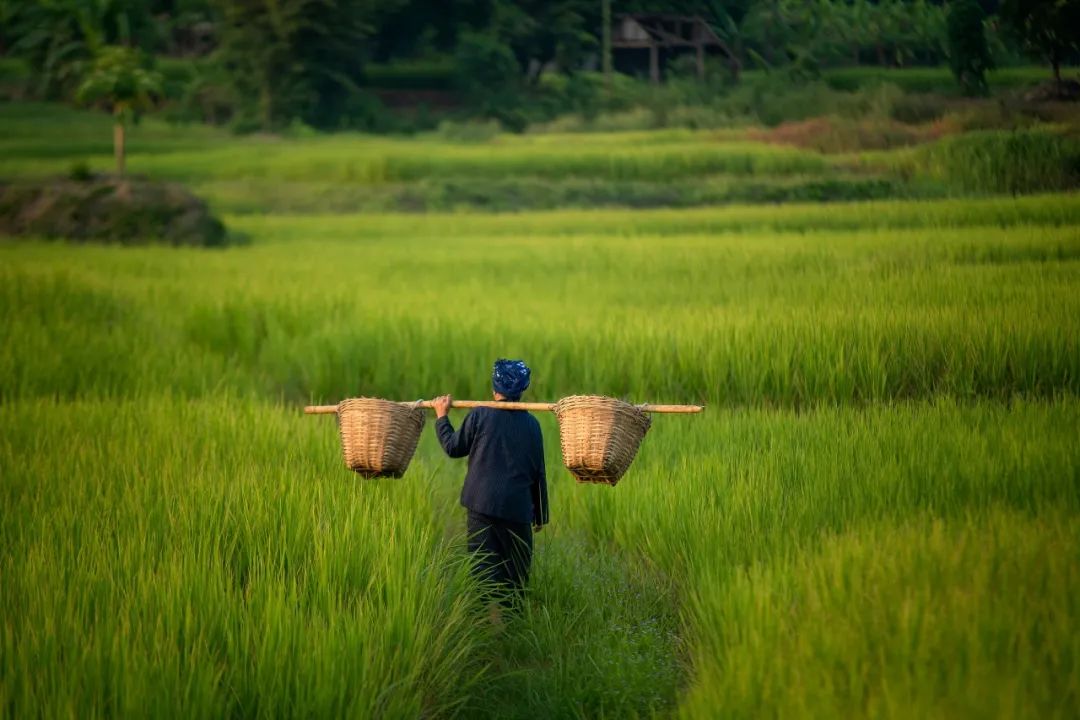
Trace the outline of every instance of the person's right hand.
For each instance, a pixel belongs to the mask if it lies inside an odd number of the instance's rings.
[[[436,397],[433,401],[434,409],[438,418],[444,417],[448,414],[452,400],[451,395],[447,394],[442,396]]]

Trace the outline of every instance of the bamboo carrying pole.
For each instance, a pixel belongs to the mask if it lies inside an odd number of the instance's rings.
[[[541,411],[553,411],[556,403],[492,401],[453,400],[450,408],[463,408],[490,407],[499,409],[512,410]],[[699,413],[704,410],[704,406],[696,405],[659,405],[646,404],[635,406],[644,412],[657,413]],[[305,414],[333,414],[337,412],[337,405],[317,405],[315,406],[306,406],[304,410]],[[434,408],[434,401],[427,400],[417,402],[401,402],[402,405]]]

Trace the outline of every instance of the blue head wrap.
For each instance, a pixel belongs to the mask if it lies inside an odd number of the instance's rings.
[[[492,388],[510,400],[515,400],[519,399],[523,391],[529,387],[531,373],[527,365],[520,360],[497,359],[494,364],[492,375]]]

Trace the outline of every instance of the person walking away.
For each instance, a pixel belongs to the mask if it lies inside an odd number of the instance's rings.
[[[486,594],[505,608],[512,608],[521,596],[527,583],[532,559],[533,531],[539,532],[548,521],[548,503],[542,434],[538,421],[526,411],[482,407],[471,410],[456,432],[448,416],[452,396],[444,395],[433,400],[437,417],[435,432],[444,451],[451,458],[468,457],[468,467],[460,499],[467,511],[468,549],[476,558],[475,571],[487,589]],[[492,375],[493,398],[498,402],[517,401],[530,384],[531,372],[525,363],[519,360],[498,359],[494,364]],[[501,620],[498,606],[492,605],[492,620],[497,623]]]

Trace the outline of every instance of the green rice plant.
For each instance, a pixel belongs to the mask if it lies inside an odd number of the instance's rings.
[[[1071,190],[1080,185],[1080,141],[1045,131],[1034,130],[1010,132],[979,132],[948,138],[914,152],[907,158],[915,172],[942,180],[965,192],[1015,194],[1038,192]]]
[[[349,215],[315,213],[293,218],[254,216],[229,218],[229,225],[281,243],[297,237],[327,239],[348,237],[369,240],[392,237],[467,238],[482,235],[502,238],[550,236],[588,238],[732,234],[756,232],[777,233],[876,231],[915,229],[933,232],[955,228],[988,227],[1012,228],[1026,225],[1042,227],[1066,227],[1080,222],[1080,205],[1068,193],[1027,197],[936,200],[916,203],[892,200],[828,205],[795,203],[779,207],[741,206],[714,208],[651,209],[629,213],[621,209],[588,210],[563,210],[556,212],[490,214],[434,213],[419,216],[390,213]]]
[[[722,175],[661,182],[646,180],[615,181],[593,178],[451,178],[371,186],[314,181],[280,182],[273,179],[224,180],[200,183],[193,188],[198,196],[209,198],[220,212],[239,214],[306,214],[378,212],[455,212],[467,209],[495,212],[614,207],[636,208],[689,207],[743,203],[831,202],[928,196],[941,193],[933,187],[908,187],[884,177],[838,173],[827,176],[758,176],[749,180]]]
[[[316,135],[288,139],[264,136],[235,139],[215,129],[172,127],[152,118],[132,130],[130,167],[134,173],[195,184],[228,210],[309,212],[320,211],[460,209],[513,210],[581,205],[684,206],[733,202],[780,202],[958,194],[1021,193],[1067,190],[1077,185],[1077,142],[1046,130],[972,133],[916,149],[843,156],[753,141],[749,139],[799,143],[831,125],[823,118],[772,132],[677,130],[607,133],[591,132],[484,136],[458,141],[431,134],[420,139],[378,138],[358,134]],[[99,119],[45,105],[0,107],[0,175],[34,177],[65,174],[76,159],[91,171],[108,172],[110,146],[100,139],[109,135]],[[921,139],[921,133],[882,120],[876,136],[873,127],[854,146],[906,144]],[[810,144],[833,150],[847,148],[853,140],[831,133]],[[871,97],[866,103],[894,102]]]
[[[1080,206],[1074,195],[631,211],[623,209],[487,214],[262,214],[252,196],[309,185],[313,195],[339,184],[383,190],[468,179],[592,187],[614,182],[825,182],[850,162],[686,131],[605,136],[527,136],[462,146],[435,139],[382,141],[356,136],[231,141],[210,132],[201,151],[165,152],[195,137],[149,123],[144,129],[160,151],[137,154],[145,172],[200,182],[219,203],[251,204],[227,222],[251,242],[223,249],[100,246],[4,239],[0,248],[0,716],[605,717],[684,716],[1069,717],[1080,696],[1078,572],[1080,377]],[[465,464],[447,460],[428,429],[405,478],[365,482],[343,468],[333,419],[301,416],[300,405],[364,394],[395,398],[488,396],[490,362],[497,356],[523,356],[534,367],[533,400],[594,391],[635,401],[705,402],[704,415],[657,417],[630,471],[616,488],[577,485],[561,467],[555,418],[542,415],[554,523],[537,536],[533,581],[522,611],[494,633],[470,578],[457,499]],[[71,157],[30,148],[3,157],[4,173],[44,172]],[[34,116],[4,106],[0,124],[22,133],[3,147],[32,143]],[[99,156],[77,125],[66,147],[95,166]],[[68,114],[41,115],[42,137],[58,143]]]
[[[860,410],[841,407],[803,413],[713,409],[700,418],[662,418],[651,431],[632,471],[616,489],[578,485],[558,467],[552,418],[542,417],[548,447],[554,526],[538,536],[537,570],[527,610],[496,640],[480,625],[456,545],[461,522],[447,512],[462,469],[447,462],[428,431],[410,472],[400,481],[362,482],[342,469],[333,424],[278,406],[225,396],[195,402],[162,396],[136,401],[81,402],[21,401],[0,408],[3,507],[0,602],[12,623],[0,662],[0,695],[11,712],[139,711],[152,706],[164,713],[380,714],[493,716],[636,714],[673,708],[688,716],[788,712],[905,715],[913,703],[923,715],[959,708],[1040,714],[1066,713],[1077,690],[1075,582],[1077,467],[1072,438],[1080,413],[1075,401],[970,405],[944,401]],[[904,705],[894,704],[897,686],[910,692]]]
[[[703,147],[699,145],[610,149],[582,147],[534,150],[526,146],[500,148],[496,153],[489,147],[470,145],[445,145],[435,148],[413,145],[398,147],[365,143],[343,147],[341,142],[314,142],[308,147],[297,146],[273,151],[204,153],[203,177],[257,177],[271,174],[282,180],[326,179],[372,184],[415,181],[423,178],[488,176],[595,177],[617,180],[666,178],[721,173],[740,175],[823,172],[827,167],[825,160],[815,155],[793,150],[744,145]],[[189,158],[161,158],[145,160],[143,167],[148,172],[169,177],[188,177],[192,169]]]
[[[751,143],[718,141],[706,134],[661,134],[655,141],[643,142],[633,134],[614,142],[593,134],[562,139],[560,143],[502,137],[487,143],[455,143],[433,138],[418,141],[345,134],[289,140],[264,137],[232,139],[220,131],[172,127],[151,119],[132,133],[130,170],[158,177],[187,181],[274,177],[279,182],[319,180],[366,185],[444,178],[525,176],[548,178],[581,177],[615,180],[661,179],[722,173],[735,175],[820,174],[829,170],[830,164],[818,154]],[[12,131],[1,144],[0,174],[9,175],[40,175],[63,171],[74,157],[86,159],[95,168],[106,169],[109,148],[87,130],[96,123],[83,123],[83,116],[42,105],[0,112],[0,126]],[[72,135],[66,129],[73,122],[79,129]]]
[[[192,404],[163,397],[152,401],[58,404],[47,400],[0,407],[0,472],[4,503],[0,565],[4,578],[0,602],[10,623],[0,643],[0,703],[9,714],[153,713],[164,716],[289,714],[314,716],[447,714],[464,703],[484,667],[474,650],[485,641],[462,555],[443,542],[430,495],[422,484],[387,485],[343,483],[333,433],[294,414],[226,398]]]
[[[946,400],[853,410],[845,406],[808,412],[736,410],[694,419],[663,418],[654,424],[630,473],[613,492],[600,488],[554,489],[570,525],[589,528],[603,543],[637,548],[677,580],[683,620],[681,635],[689,644],[692,681],[677,710],[685,717],[784,715],[942,716],[957,712],[1010,716],[1068,716],[1080,689],[1076,558],[1079,461],[1073,445],[1080,409],[1072,398],[1056,403],[969,404]]]
[[[1069,717],[1080,695],[1075,597],[1080,581],[1076,572],[1078,526],[1075,515],[1063,518],[1053,513],[1037,518],[1015,513],[991,512],[988,517],[949,521],[918,519],[895,525],[879,525],[823,540],[818,549],[775,563],[754,565],[701,593],[689,604],[693,625],[701,631],[694,649],[695,683],[678,711],[681,717],[757,717],[763,714],[863,717],[940,717],[952,715],[1026,718]]]
[[[285,182],[320,180],[369,185],[425,179],[518,176],[550,178],[570,177],[599,178],[612,180],[661,179],[724,173],[740,176],[825,173],[831,165],[818,154],[746,143],[737,145],[688,143],[682,146],[609,148],[602,146],[535,150],[526,146],[493,149],[486,145],[417,145],[360,139],[317,139],[293,141],[286,146],[256,139],[227,149],[170,155],[134,155],[130,161],[131,170],[157,177],[187,181],[272,177]],[[46,174],[59,168],[63,163],[29,163],[15,158],[0,166],[9,174]],[[97,148],[92,166],[103,167],[102,148]],[[37,149],[27,149],[28,154],[37,156]]]
[[[536,358],[543,393],[551,397],[590,390],[607,394],[732,404],[861,403],[948,393],[966,397],[1052,396],[1075,391],[1080,377],[1075,272],[1080,247],[1066,221],[1076,204],[1047,196],[989,208],[987,202],[793,208],[769,216],[762,210],[639,213],[631,224],[609,212],[488,217],[444,216],[416,223],[399,217],[249,218],[238,224],[255,245],[214,253],[94,248],[73,257],[63,245],[13,245],[6,251],[0,326],[13,341],[0,350],[0,397],[113,397],[156,392],[165,376],[170,389],[197,397],[223,386],[238,393],[333,401],[350,393],[432,395],[442,362],[455,369],[454,392],[482,393],[487,355],[515,352]],[[449,300],[417,279],[449,267],[460,269]],[[863,217],[883,228],[858,232],[814,228],[857,224]],[[511,320],[498,310],[527,297],[529,312]],[[342,278],[313,289],[310,278]],[[1009,225],[1039,216],[1051,224]],[[588,292],[589,305],[581,312],[581,292]],[[765,229],[789,222],[787,233]],[[923,228],[903,228],[918,217]],[[403,361],[383,363],[387,352]]]

